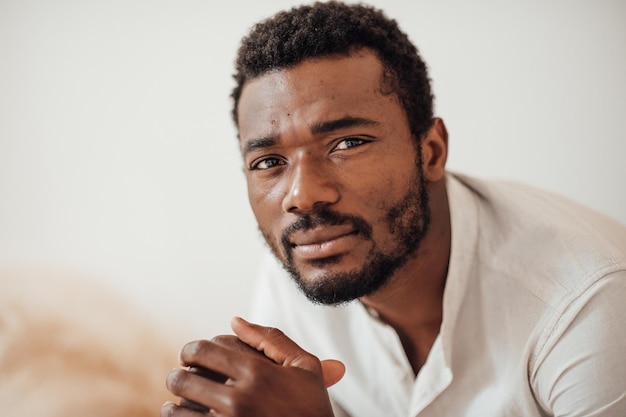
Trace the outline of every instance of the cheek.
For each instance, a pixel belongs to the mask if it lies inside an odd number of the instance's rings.
[[[267,190],[260,187],[256,187],[254,184],[248,183],[248,194],[249,202],[255,217],[260,228],[265,232],[278,222],[282,209],[281,205],[282,197],[276,192]]]
[[[258,227],[265,241],[275,256],[280,260],[284,262],[286,258],[281,242],[282,232],[283,230],[281,225],[284,218],[281,206],[282,199],[279,195],[265,192],[249,187],[248,194],[251,207],[256,219]]]
[[[412,165],[408,166],[399,166],[397,170],[393,170],[373,176],[367,179],[368,187],[363,187],[357,198],[359,200],[355,206],[357,211],[354,213],[364,218],[372,227],[373,237],[380,245],[385,246],[394,244],[396,238],[391,229],[390,220],[390,214],[407,198],[407,194],[413,191],[415,184],[416,167]]]
[[[365,176],[360,178],[364,185],[359,187],[360,191],[356,196],[359,201],[358,205],[360,209],[372,216],[371,220],[377,220],[383,216],[385,211],[392,205],[399,194],[399,188],[401,188],[404,180],[388,173],[376,173],[378,174]]]
[[[357,197],[364,208],[376,212],[376,216],[370,219],[377,221],[383,216],[385,212],[395,205],[399,199],[403,198],[410,186],[417,169],[416,164],[416,152],[412,143],[407,140],[407,143],[400,144],[396,147],[386,147],[377,152],[376,157],[363,163],[359,172],[354,175],[347,184],[357,192]]]

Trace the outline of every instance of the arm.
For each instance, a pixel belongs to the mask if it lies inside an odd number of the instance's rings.
[[[172,393],[205,408],[213,410],[221,416],[269,416],[294,415],[305,417],[329,417],[333,415],[326,388],[341,379],[345,370],[342,363],[333,360],[320,362],[316,357],[305,351],[278,330],[248,323],[242,319],[236,318],[230,323],[239,340],[254,349],[244,348],[232,339],[215,339],[211,341],[198,341],[187,344],[181,351],[181,364],[195,368],[174,370],[167,377],[167,387]],[[161,417],[189,417],[206,415],[202,409],[188,405],[183,401],[181,405],[166,402],[161,411]],[[195,366],[211,372],[208,378],[198,375]]]
[[[556,416],[589,417],[619,417],[626,416],[626,272],[612,274],[597,281],[580,296],[564,309],[564,313],[551,331],[544,346],[538,356],[531,378],[533,388],[542,407],[548,414]]]

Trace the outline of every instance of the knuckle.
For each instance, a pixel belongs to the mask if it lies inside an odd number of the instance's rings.
[[[230,335],[221,335],[213,338],[211,341],[217,345],[230,349],[237,352],[251,354],[257,356],[265,357],[263,354],[241,340],[238,337]]]
[[[160,417],[170,417],[174,415],[175,404],[174,406],[174,404],[170,402],[166,402],[161,408],[160,413]]]
[[[319,364],[321,367],[321,362],[318,356],[315,355],[309,352],[303,351],[301,354],[302,360],[305,360],[309,362]]]
[[[222,399],[222,403],[220,409],[220,414],[224,414],[230,416],[234,416],[234,410],[236,406],[237,401],[236,398],[236,391],[231,394],[232,395],[226,396]]]
[[[254,410],[249,403],[249,396],[243,393],[237,392],[231,398],[228,405],[229,415],[232,415],[234,417],[248,417],[256,414],[255,413]]]
[[[280,346],[284,341],[286,337],[283,332],[279,329],[274,327],[267,327],[264,334],[262,339],[259,345],[260,350],[264,350],[269,345]]]
[[[198,340],[186,344],[181,351],[180,357],[183,364],[196,363],[204,356],[207,354],[210,349],[211,342],[204,340]]]
[[[317,357],[310,353],[302,350],[291,352],[285,359],[283,365],[293,366],[310,370],[317,372],[321,372],[321,362]]]
[[[248,381],[253,382],[258,380],[259,376],[263,374],[262,367],[259,362],[254,360],[249,360],[251,361],[247,361],[246,365],[243,369],[245,370],[245,376]]]
[[[218,345],[231,348],[235,348],[239,346],[242,342],[235,336],[231,335],[219,335],[212,338],[211,341],[212,342]]]
[[[262,360],[249,360],[246,365],[243,378],[244,383],[247,388],[253,391],[257,391],[264,388],[272,383],[270,376],[271,372],[268,369],[268,361]]]
[[[285,337],[284,333],[279,329],[274,327],[268,327],[266,331],[265,338],[269,340],[281,339],[281,338]]]

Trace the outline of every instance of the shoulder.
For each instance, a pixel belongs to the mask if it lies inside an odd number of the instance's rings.
[[[520,232],[516,227],[531,227],[523,231],[526,233],[552,231],[555,237],[584,235],[590,243],[617,250],[619,256],[624,256],[626,249],[626,225],[600,212],[559,194],[533,186],[507,180],[486,180],[456,174],[451,176],[452,181],[457,181],[472,192],[479,202],[480,219],[499,232],[507,231]]]
[[[543,332],[535,349],[529,365],[529,378],[537,399],[544,408],[551,411],[554,415],[596,415],[619,416],[626,415],[626,395],[624,391],[626,384],[626,363],[624,357],[626,347],[626,272],[622,271],[606,275],[587,288],[575,299],[568,303]]]
[[[504,180],[490,181],[455,175],[453,181],[457,181],[472,193],[477,206],[476,222],[478,230],[477,251],[482,264],[511,277],[523,277],[530,285],[535,279],[541,284],[553,283],[566,291],[574,291],[582,286],[588,286],[597,279],[615,272],[626,270],[626,226],[607,216],[557,194],[526,185]]]
[[[561,196],[529,186],[505,181],[488,181],[461,176],[452,176],[450,192],[471,195],[457,201],[469,202],[476,207],[471,218],[465,216],[464,221],[474,221],[476,225],[476,241],[473,246],[475,256],[469,293],[480,293],[479,301],[491,311],[498,311],[499,328],[515,328],[520,343],[524,346],[529,382],[538,402],[550,415],[590,415],[602,409],[610,410],[607,415],[623,415],[626,405],[623,388],[626,383],[626,362],[623,358],[626,347],[626,259],[626,228],[615,220]]]

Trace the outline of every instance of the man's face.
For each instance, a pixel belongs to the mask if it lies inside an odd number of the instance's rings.
[[[244,159],[250,202],[262,233],[271,249],[310,299],[323,304],[337,304],[375,293],[415,252],[429,224],[428,196],[423,181],[421,165],[405,114],[395,94],[386,93],[382,84],[382,64],[371,51],[364,49],[349,56],[308,60],[290,69],[270,73],[250,81],[243,89],[238,109],[240,141]]]

